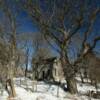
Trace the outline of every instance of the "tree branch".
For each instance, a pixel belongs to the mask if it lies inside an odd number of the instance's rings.
[[[100,35],[98,38],[97,36],[94,40],[94,43],[93,44],[90,48],[90,50],[93,50],[95,47],[98,41],[100,41]]]
[[[47,39],[46,35],[44,35],[45,40],[47,41],[50,46],[57,51],[58,53],[60,53],[60,50],[58,49],[55,46],[53,46],[53,44],[51,44],[51,42]],[[56,41],[57,42],[57,41]],[[57,44],[57,43],[56,44]]]

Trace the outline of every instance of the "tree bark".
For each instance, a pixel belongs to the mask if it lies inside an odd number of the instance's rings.
[[[72,79],[67,79],[67,87],[68,91],[72,94],[74,94],[78,92],[77,90],[77,86],[76,82],[74,78],[70,78]]]
[[[81,82],[84,83],[84,79],[82,74],[83,73],[79,72],[80,74]]]
[[[27,66],[26,64],[25,73],[25,77],[27,77]]]
[[[61,52],[61,62],[63,70],[63,73],[65,77],[67,84],[67,89],[70,93],[74,94],[77,93],[77,88],[76,81],[73,76],[72,77],[70,73],[72,73],[73,72],[69,72],[69,67],[70,67],[72,66],[68,66],[66,65],[70,65],[70,64],[67,57],[66,58],[65,51],[63,49]]]
[[[7,68],[8,66],[8,74],[6,84],[6,88],[9,95],[9,98],[14,97],[16,97],[16,93],[14,85],[14,81],[13,81],[15,66],[16,68],[15,61],[15,51],[16,50],[12,49],[12,55],[11,60],[8,65]]]
[[[15,89],[14,86],[13,79],[8,79],[6,82],[6,89],[9,95],[9,97],[15,97],[16,95]]]

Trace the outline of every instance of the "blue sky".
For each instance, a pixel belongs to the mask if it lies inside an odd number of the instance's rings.
[[[31,19],[27,14],[25,11],[23,11],[19,13],[17,19],[20,24],[20,25],[17,29],[17,30],[20,34],[21,32],[23,33],[27,33],[30,32],[28,33],[37,32],[38,31],[37,26],[33,23]]]

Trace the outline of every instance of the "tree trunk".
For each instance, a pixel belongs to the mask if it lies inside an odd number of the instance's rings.
[[[74,78],[70,78],[72,79],[68,79],[67,82],[67,87],[68,91],[72,94],[74,94],[78,92],[77,89],[77,87],[76,82]]]
[[[66,51],[62,50],[61,55],[61,62],[64,74],[67,84],[67,90],[71,93],[73,94],[77,93],[77,87],[76,82],[73,76],[74,75],[69,74],[71,73],[73,73],[68,71],[72,68],[69,68],[72,66],[68,66],[66,65],[70,65],[70,64],[67,57],[66,58],[65,52]],[[71,71],[72,71],[72,70],[71,69]]]
[[[8,74],[6,82],[6,89],[8,93],[10,98],[13,97],[17,96],[16,95],[14,84],[13,80],[15,67],[15,61],[14,57],[16,56],[13,56],[10,62],[7,67],[8,69]]]
[[[80,71],[80,74],[81,82],[84,83],[84,79],[82,73]]]
[[[9,97],[15,97],[16,95],[15,89],[14,86],[13,79],[8,79],[6,82],[6,89],[9,95]]]
[[[25,72],[25,77],[27,77],[28,66],[29,54],[29,48],[27,48],[26,53],[26,63],[25,61],[26,65]]]
[[[27,66],[26,64],[25,73],[25,77],[27,77]]]

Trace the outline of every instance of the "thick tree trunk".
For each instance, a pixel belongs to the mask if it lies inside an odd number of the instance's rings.
[[[77,89],[77,87],[76,82],[74,78],[70,78],[72,79],[68,79],[67,82],[67,87],[68,91],[72,94],[74,94],[78,92]]]
[[[13,78],[14,76],[15,65],[15,61],[14,57],[16,56],[13,56],[10,63],[8,65],[8,74],[6,82],[6,89],[9,95],[9,98],[14,97],[16,97],[16,94],[14,84]]]
[[[69,66],[70,64],[67,57],[66,58],[65,52],[66,51],[62,50],[61,57],[61,62],[64,74],[67,84],[67,89],[70,93],[74,94],[77,93],[77,87],[76,82],[72,74],[70,73],[73,73],[68,71],[72,68],[69,68],[72,66]],[[67,67],[67,65],[68,65],[68,66]],[[72,71],[72,70],[71,69],[71,71]]]
[[[9,95],[9,97],[15,97],[16,95],[15,89],[14,86],[13,79],[8,79],[6,82],[6,89]]]

